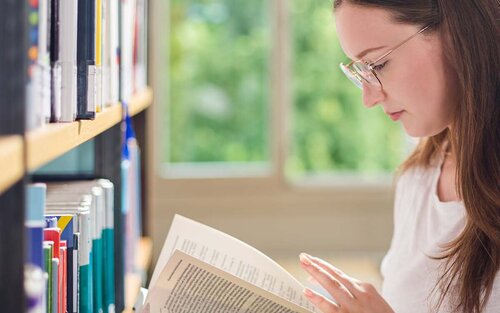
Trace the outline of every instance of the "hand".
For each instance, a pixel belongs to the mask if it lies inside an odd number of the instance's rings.
[[[334,302],[315,292],[307,288],[304,291],[304,295],[319,309],[324,313],[395,313],[388,304],[376,290],[373,285],[361,282],[348,276],[344,273],[321,259],[302,253],[300,257],[301,266],[319,283],[325,288],[335,301]]]

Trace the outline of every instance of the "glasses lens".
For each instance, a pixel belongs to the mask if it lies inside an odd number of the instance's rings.
[[[368,65],[363,62],[358,61],[354,63],[352,67],[353,67],[356,73],[365,81],[369,84],[378,88],[382,88],[380,82],[369,67]]]
[[[341,62],[340,67],[343,72],[347,77],[352,82],[359,88],[362,89],[362,80],[360,76],[359,76],[348,67],[344,64],[342,63]]]

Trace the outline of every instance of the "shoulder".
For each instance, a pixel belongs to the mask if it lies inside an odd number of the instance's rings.
[[[438,168],[438,164],[433,164],[426,166],[415,166],[411,167],[400,173],[396,179],[397,184],[396,191],[396,195],[406,190],[415,188],[421,186],[425,186],[427,187],[432,184],[432,183],[435,178]]]

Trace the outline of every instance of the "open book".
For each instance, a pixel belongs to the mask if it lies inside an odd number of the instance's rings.
[[[318,312],[303,295],[303,286],[290,274],[275,262],[258,250],[224,233],[179,215],[176,215],[173,221],[156,266],[149,287],[149,291],[143,306],[142,313],[242,313],[305,313]]]

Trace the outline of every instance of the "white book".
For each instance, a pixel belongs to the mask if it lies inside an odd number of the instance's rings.
[[[96,4],[95,13],[95,61],[95,87],[96,97],[95,101],[96,107],[96,112],[102,112],[102,49],[103,45],[102,36],[103,32],[102,31],[103,20],[102,7],[103,0],[95,0],[95,6]]]
[[[122,0],[122,13],[121,34],[122,38],[121,43],[121,99],[126,102],[130,101],[133,91],[133,55],[134,33],[136,0]]]
[[[245,243],[224,233],[179,215],[176,215],[164,244],[149,286],[149,291],[142,312],[160,312],[160,307],[170,313],[183,312],[183,307],[189,304],[192,313],[200,313],[220,308],[218,312],[237,312],[234,300],[237,299],[244,308],[240,312],[263,313],[291,312],[303,313],[318,312],[303,295],[304,286],[283,268],[261,252]],[[266,303],[268,310],[257,307],[257,303]],[[234,293],[234,298],[223,297],[230,292]]]
[[[60,3],[61,16],[60,14],[60,51],[61,75],[62,79],[61,86],[61,113],[60,122],[71,122],[75,120],[77,107],[77,94],[76,90],[77,82],[77,65],[76,61],[77,45],[77,20],[78,4],[77,0],[65,0]]]
[[[51,89],[51,73],[50,60],[49,47],[50,23],[49,24],[50,17],[50,7],[49,9],[50,1],[48,0],[40,0],[39,5],[39,31],[38,54],[38,62],[40,73],[40,86],[38,98],[39,103],[37,115],[44,123],[50,121]]]
[[[102,0],[102,27],[101,25],[102,33],[102,66],[101,64],[102,72],[102,95],[101,93],[103,107],[106,107],[110,105],[110,80],[110,56],[110,27],[109,23],[110,19],[110,12],[109,8],[110,4],[110,0]]]
[[[119,100],[119,77],[120,73],[118,60],[119,60],[118,52],[119,50],[119,0],[109,0],[109,44],[110,44],[108,53],[110,60],[109,74],[110,76],[109,80],[110,100],[111,104],[116,104]]]
[[[137,0],[137,14],[136,16],[137,20],[138,28],[136,52],[137,56],[136,64],[134,64],[135,68],[135,76],[134,80],[135,84],[134,89],[137,90],[141,90],[146,87],[147,83],[147,30],[148,32],[147,25],[147,0]]]

